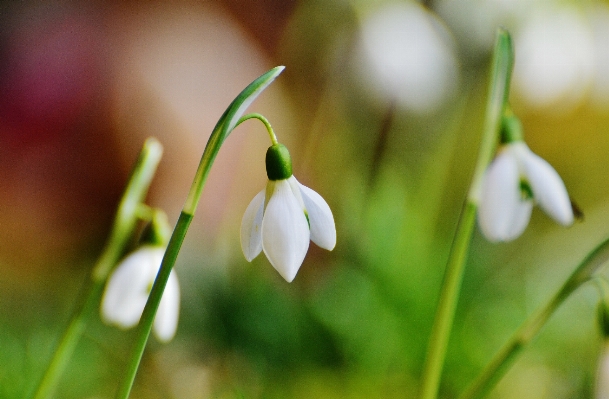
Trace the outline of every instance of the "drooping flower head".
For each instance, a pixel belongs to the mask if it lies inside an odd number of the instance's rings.
[[[101,306],[102,319],[107,323],[126,329],[134,327],[139,321],[161,264],[165,251],[164,247],[145,245],[129,255],[117,266],[108,279],[102,299]],[[158,339],[163,342],[171,341],[176,332],[179,313],[180,292],[177,277],[172,269],[156,315],[153,326],[153,331]]]
[[[325,249],[332,250],[336,243],[336,231],[332,213],[327,203],[318,193],[299,183],[292,174],[292,162],[287,148],[283,144],[275,143],[266,151],[266,167],[268,179],[266,189],[257,194],[246,209],[241,226],[241,245],[245,258],[250,261],[263,251],[272,265],[286,281],[291,282],[297,274],[307,252],[310,240]]]
[[[510,116],[504,124],[503,144],[499,148],[498,153],[487,169],[482,184],[478,215],[479,225],[485,237],[491,241],[510,241],[520,236],[528,224],[534,204],[538,204],[549,216],[562,225],[567,226],[572,224],[574,219],[573,211],[567,191],[561,178],[550,164],[532,152],[522,139],[522,135],[518,131],[520,124],[516,117]]]

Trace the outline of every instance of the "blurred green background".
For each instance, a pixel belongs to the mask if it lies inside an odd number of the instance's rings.
[[[527,144],[556,168],[586,219],[565,230],[536,209],[526,232],[511,244],[491,244],[475,231],[441,385],[441,397],[452,398],[462,391],[526,317],[548,299],[590,250],[609,235],[609,191],[606,183],[609,164],[609,3],[601,1],[437,0],[424,2],[369,0],[224,0],[215,2],[190,1],[0,2],[0,394],[0,398],[24,398],[36,385],[75,306],[79,292],[105,240],[126,178],[145,138],[154,135],[165,145],[165,154],[147,202],[164,209],[175,223],[210,131],[228,104],[251,80],[275,65],[286,65],[286,70],[250,109],[265,115],[292,153],[296,178],[322,195],[334,211],[339,243],[331,253],[312,246],[294,282],[288,285],[261,255],[250,264],[243,259],[239,244],[239,222],[248,203],[266,182],[263,158],[269,140],[261,124],[247,123],[237,129],[220,152],[176,268],[183,296],[177,337],[166,346],[150,339],[131,398],[378,398],[415,396],[448,251],[474,166],[484,115],[489,63],[496,27],[505,25],[513,34],[517,55],[510,103],[523,122]],[[565,303],[488,397],[497,398],[591,398],[602,341],[596,323],[597,291],[586,285]],[[97,315],[92,319],[56,392],[55,398],[112,398],[134,335],[102,324]]]

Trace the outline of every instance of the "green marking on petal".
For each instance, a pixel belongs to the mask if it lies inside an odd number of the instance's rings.
[[[520,185],[521,199],[524,200],[530,200],[534,198],[533,192],[531,187],[529,183],[526,181],[521,179],[520,181]]]
[[[305,209],[304,214],[305,215],[309,228],[310,231],[311,227],[309,216],[307,211]]]

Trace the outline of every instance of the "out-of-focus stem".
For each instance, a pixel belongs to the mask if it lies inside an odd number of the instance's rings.
[[[469,399],[480,398],[490,391],[506,372],[516,357],[521,353],[537,334],[561,304],[580,286],[591,279],[596,271],[609,259],[609,238],[588,254],[585,258],[550,300],[529,317],[495,356],[479,376],[458,399]]]
[[[501,122],[507,98],[513,61],[513,53],[510,35],[505,29],[498,29],[492,65],[484,131],[476,165],[469,192],[461,213],[448,261],[442,286],[422,375],[422,383],[419,393],[419,399],[435,399],[437,396],[447,348],[459,296],[462,279],[475,219],[484,173],[493,156],[498,141]]]
[[[75,309],[67,328],[41,380],[32,396],[33,399],[45,399],[51,395],[77,344],[87,324],[89,317],[97,307],[106,280],[110,272],[119,260],[134,232],[138,218],[138,207],[144,199],[161,158],[163,150],[162,146],[155,138],[149,138],[145,143],[137,161],[119,205],[111,233],[105,246],[92,272],[91,277],[78,302],[79,307]]]

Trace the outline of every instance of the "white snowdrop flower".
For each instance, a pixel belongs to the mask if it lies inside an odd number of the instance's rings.
[[[478,211],[478,219],[480,228],[487,239],[491,241],[510,241],[520,236],[528,224],[534,203],[538,204],[546,213],[559,223],[565,226],[572,225],[574,218],[571,203],[565,186],[560,177],[550,164],[532,152],[523,141],[515,141],[502,145],[496,157],[488,167],[483,180]]]
[[[247,208],[243,217],[241,227],[241,245],[245,258],[250,261],[263,251],[272,265],[287,282],[293,281],[305,257],[310,240],[325,249],[332,250],[336,243],[336,230],[332,213],[326,201],[313,190],[299,183],[292,174],[291,160],[287,148],[280,144],[275,144],[268,149],[266,156],[266,167],[269,180],[265,189],[256,195]]]
[[[514,91],[531,106],[553,112],[562,113],[572,110],[578,105],[587,93],[593,82],[595,65],[594,37],[590,22],[574,8],[566,7],[562,8],[542,7],[525,19],[525,23],[515,32],[514,39],[516,55],[513,76]]]
[[[365,17],[362,24],[355,60],[361,81],[374,97],[381,99],[389,99],[396,102],[398,106],[423,114],[434,112],[454,96],[458,88],[459,74],[455,43],[448,30],[441,21],[424,7],[414,2],[389,2]]]
[[[102,319],[107,323],[126,329],[135,326],[139,321],[162,261],[165,249],[157,246],[143,246],[125,258],[112,273],[107,282],[101,304]],[[177,327],[179,313],[180,291],[176,275],[172,269],[152,327],[157,338],[162,342],[168,342],[174,337]]]
[[[594,72],[593,81],[591,85],[591,98],[594,105],[601,109],[606,109],[609,105],[609,74],[606,73],[609,69],[609,5],[602,3],[594,3],[588,11],[588,17],[591,23],[593,36],[594,54]]]

